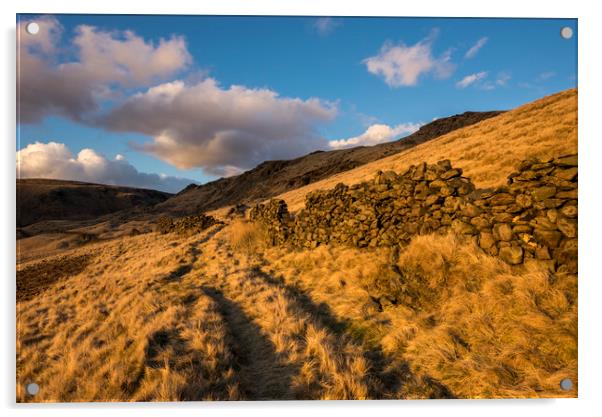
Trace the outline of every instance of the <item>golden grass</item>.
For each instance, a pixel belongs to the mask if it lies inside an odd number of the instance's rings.
[[[332,188],[339,182],[352,184],[371,179],[377,170],[388,170],[401,171],[408,166],[425,161],[431,163],[444,159],[450,159],[453,165],[464,169],[464,175],[472,179],[477,187],[490,187],[504,184],[508,175],[513,172],[520,161],[532,157],[554,157],[577,152],[577,89],[571,89],[549,96],[470,126],[459,129],[410,149],[291,191],[278,196],[286,201],[290,211],[297,211],[303,207],[306,194],[314,190]]]
[[[17,401],[146,401],[268,399],[305,399],[543,397],[575,397],[578,390],[560,391],[559,380],[568,377],[577,383],[577,278],[570,275],[551,276],[543,266],[534,263],[514,268],[482,253],[472,242],[438,235],[416,237],[404,250],[382,248],[371,250],[326,246],[300,251],[266,246],[263,229],[239,219],[222,228],[218,225],[195,236],[147,234],[94,243],[61,252],[61,261],[50,252],[20,258],[19,271],[46,271],[41,261],[50,266],[84,257],[90,262],[57,282],[45,281],[35,287],[35,297],[21,297],[17,304]],[[308,190],[367,179],[378,169],[399,169],[411,163],[449,158],[481,187],[503,183],[517,161],[529,156],[552,156],[576,151],[576,90],[554,95],[401,153],[284,195],[294,209],[299,209]],[[42,390],[33,398],[24,392],[28,382],[37,382]]]
[[[36,382],[42,387],[35,401],[106,401],[151,400],[172,401],[186,399],[235,399],[239,397],[231,356],[228,350],[228,336],[211,299],[199,292],[196,285],[182,278],[195,258],[195,240],[181,241],[159,238],[153,234],[119,240],[85,249],[95,254],[94,260],[84,271],[49,289],[39,297],[17,304],[17,401],[32,401],[23,390],[27,383]]]
[[[265,248],[268,240],[267,231],[259,223],[249,222],[242,219],[238,219],[233,221],[228,230],[228,239],[232,247],[235,251],[250,255],[254,254]]]
[[[461,242],[454,236],[429,235],[417,237],[396,257],[392,250],[361,251],[349,248],[322,247],[312,251],[289,253],[281,249],[271,249],[266,256],[271,268],[280,272],[283,280],[302,289],[317,301],[327,303],[337,317],[351,321],[349,332],[369,345],[379,345],[387,355],[398,361],[407,361],[415,374],[428,376],[444,384],[456,396],[465,398],[552,397],[577,395],[560,391],[560,379],[569,378],[577,382],[577,277],[568,275],[553,278],[542,265],[531,264],[524,268],[511,267],[497,259],[484,254],[471,242]],[[403,303],[386,307],[381,312],[371,295],[379,293],[385,281],[389,281],[389,288],[397,288]],[[394,264],[398,267],[396,274],[390,271]]]
[[[335,399],[461,397],[527,397],[574,396],[576,391],[566,393],[558,389],[559,380],[568,376],[577,382],[577,292],[575,276],[550,277],[543,266],[535,264],[516,269],[480,252],[472,242],[461,242],[452,236],[420,236],[398,254],[392,249],[364,250],[325,246],[297,252],[251,244],[255,251],[235,250],[232,243],[252,228],[239,222],[216,233],[217,228],[195,237],[149,234],[86,247],[96,255],[83,272],[60,282],[36,298],[18,302],[17,367],[18,402],[34,400],[23,392],[27,382],[37,382],[42,388],[35,401],[164,401],[214,399]],[[375,299],[388,292],[404,302],[382,308]],[[82,256],[83,248],[71,255]]]

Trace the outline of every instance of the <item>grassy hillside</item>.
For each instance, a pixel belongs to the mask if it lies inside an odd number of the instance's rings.
[[[169,198],[171,194],[158,191],[128,187],[86,183],[84,182],[29,178],[27,179],[17,179],[16,189],[17,195],[17,227],[26,226],[37,222],[51,220],[78,220],[91,219],[106,214],[126,209],[151,207]]]
[[[91,243],[19,262],[17,268],[17,401],[143,401],[272,399],[461,398],[570,397],[577,396],[577,275],[551,274],[545,265],[535,262],[513,267],[480,251],[473,242],[451,234],[418,236],[405,248],[357,249],[324,245],[314,249],[295,250],[267,246],[264,229],[238,218],[193,235],[147,233]],[[551,96],[409,150],[284,195],[297,209],[310,189],[331,187],[339,181],[356,182],[372,176],[377,169],[398,169],[412,163],[449,158],[480,186],[503,184],[514,163],[530,155],[553,156],[576,151],[576,90]],[[25,393],[25,385],[33,380],[42,387],[35,399]],[[572,391],[560,391],[559,382],[570,377],[576,385]],[[386,295],[394,291],[404,295],[404,302],[387,303]]]
[[[519,162],[532,156],[541,158],[554,157],[577,152],[577,91],[573,89],[552,95],[522,106],[474,125],[462,128],[402,152],[332,176],[328,178],[278,196],[286,201],[290,210],[295,211],[303,206],[306,194],[312,190],[332,188],[338,183],[354,184],[372,177],[377,170],[388,170],[401,171],[409,165],[424,161],[431,163],[444,159],[450,159],[453,165],[464,169],[464,175],[472,179],[476,186],[480,188],[498,186],[504,184],[508,175],[514,171]]]
[[[543,397],[575,395],[559,390],[559,380],[568,376],[577,382],[577,280],[566,276],[551,283],[547,270],[537,265],[516,269],[451,236],[424,236],[416,239],[402,252],[327,247],[293,253],[283,248],[265,248],[260,231],[245,223],[236,223],[192,237],[150,234],[96,244],[70,252],[65,256],[19,266],[20,275],[49,276],[30,285],[17,305],[18,401],[30,401],[22,389],[27,381],[36,381],[43,388],[36,401],[162,401],[216,399],[303,399]],[[394,264],[402,270],[412,295],[404,305],[384,305],[375,302],[372,293],[396,282]],[[68,271],[75,259],[79,264],[72,276],[43,275],[43,271]]]

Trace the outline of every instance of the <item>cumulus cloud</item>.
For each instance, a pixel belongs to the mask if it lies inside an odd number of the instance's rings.
[[[421,125],[416,123],[405,123],[392,127],[385,124],[374,124],[368,127],[365,132],[358,136],[343,139],[329,141],[329,147],[336,149],[358,146],[370,146],[399,139],[401,137],[412,133],[418,130]]]
[[[131,97],[96,122],[110,130],[137,132],[154,137],[152,143],[138,144],[136,148],[153,155],[179,168],[201,167],[207,173],[224,176],[234,174],[253,167],[264,160],[290,158],[327,146],[326,142],[317,132],[317,125],[333,119],[337,112],[336,105],[316,99],[283,98],[270,89],[253,89],[236,85],[223,89],[213,78],[208,78],[188,86],[182,80],[159,85]]]
[[[437,32],[435,31],[428,37],[411,46],[408,46],[402,43],[396,45],[389,42],[385,43],[377,55],[367,58],[363,62],[370,73],[383,77],[386,83],[391,87],[412,86],[417,84],[420,76],[433,73],[436,78],[447,78],[453,73],[455,66],[451,61],[451,50],[447,51],[438,57],[433,56],[432,49],[432,44]]]
[[[466,76],[462,79],[456,83],[456,87],[459,88],[463,89],[480,81],[487,77],[488,73],[489,72],[483,71],[480,72],[471,74]]]
[[[322,17],[316,19],[313,23],[312,27],[320,36],[325,36],[331,33],[338,27],[342,24],[341,19],[337,19],[330,17]]]
[[[29,21],[21,21],[17,27],[20,45],[18,56],[19,73],[17,79],[19,99],[18,114],[21,122],[28,123],[36,122],[51,114],[61,115],[81,122],[88,113],[97,109],[99,100],[115,94],[116,89],[142,87],[163,81],[191,62],[184,38],[175,36],[169,39],[160,39],[158,43],[147,41],[130,31],[103,31],[92,26],[82,25],[75,28],[75,35],[66,46],[60,44],[64,29],[54,17],[43,17],[35,20],[40,25],[40,32],[35,35],[27,34],[26,27]],[[66,58],[64,50],[75,50],[74,54]]]
[[[465,58],[468,59],[474,58],[478,53],[483,46],[487,43],[488,39],[487,37],[481,37],[465,54]]]
[[[41,178],[70,180],[115,185],[119,185],[154,189],[174,193],[179,191],[195,181],[183,178],[140,172],[121,155],[117,155],[115,159],[111,160],[91,149],[82,149],[75,157],[65,144],[54,142],[43,143],[37,142],[27,146],[16,153],[17,178]]]

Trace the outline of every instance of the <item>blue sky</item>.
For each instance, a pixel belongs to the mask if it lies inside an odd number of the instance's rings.
[[[48,36],[53,47],[43,45],[43,30],[37,35],[21,34],[21,62],[42,62],[42,70],[21,68],[19,87],[30,100],[24,105],[18,131],[17,151],[22,150],[19,164],[21,176],[72,177],[103,182],[127,182],[132,173],[165,174],[154,184],[155,177],[144,177],[144,184],[131,181],[129,185],[143,185],[175,191],[190,179],[201,182],[249,169],[261,160],[297,156],[311,150],[374,143],[404,136],[432,119],[472,110],[509,109],[538,98],[577,85],[577,22],[572,19],[314,18],[307,17],[134,16],[89,15],[19,16],[21,26],[33,20],[57,29]],[[83,41],[103,43],[108,38],[117,53],[127,55],[113,62],[102,55],[104,51]],[[92,149],[99,159],[92,170],[76,157],[82,149]],[[148,90],[160,85],[177,104],[167,105]],[[560,36],[561,27],[572,27],[575,35],[569,41]],[[40,79],[52,79],[57,89],[39,83]],[[57,147],[32,147],[36,142],[47,144],[52,141]],[[81,25],[94,28],[84,38]],[[158,50],[162,38],[169,56]],[[165,183],[166,176],[186,179]],[[67,94],[71,104],[61,110]],[[76,86],[70,86],[73,78],[83,80]],[[77,64],[69,73],[63,66]],[[89,107],[78,109],[78,103],[88,103]],[[156,62],[154,67],[141,64],[148,61]],[[64,157],[70,153],[78,164]],[[234,92],[232,85],[242,87]]]

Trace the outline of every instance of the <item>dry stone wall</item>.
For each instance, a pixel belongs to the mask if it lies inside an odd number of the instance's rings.
[[[329,243],[363,247],[406,245],[413,236],[432,233],[446,233],[451,230],[457,234],[471,236],[486,253],[499,257],[509,264],[520,264],[533,258],[546,262],[553,271],[577,273],[577,193],[578,185],[576,154],[549,160],[526,160],[521,163],[517,172],[510,175],[506,186],[490,189],[476,189],[470,179],[462,176],[462,169],[453,167],[448,159],[432,165],[424,163],[410,167],[404,172],[378,172],[373,180],[350,186],[338,184],[334,189],[307,194],[305,207],[296,216],[290,215],[284,200],[271,200],[250,210],[250,219],[265,224],[273,244],[286,244],[310,248]]]
[[[212,226],[221,222],[213,217],[202,214],[189,216],[174,219],[170,217],[162,217],[157,220],[156,227],[156,231],[162,234],[176,232],[180,234],[191,234],[200,232]]]

